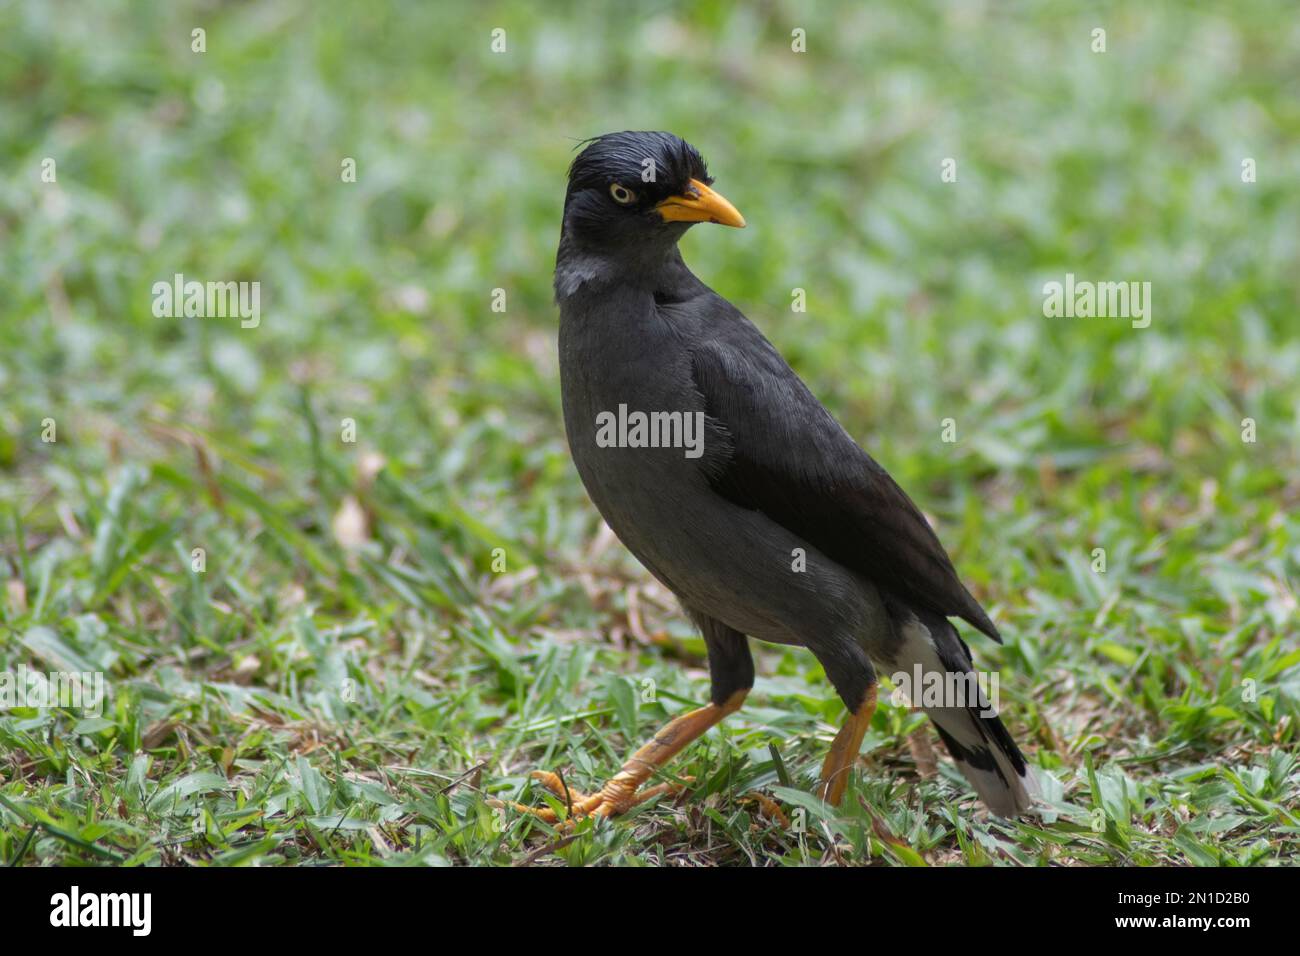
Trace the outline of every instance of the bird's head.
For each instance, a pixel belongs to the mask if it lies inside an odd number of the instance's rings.
[[[745,220],[731,203],[709,187],[713,181],[699,152],[684,140],[668,132],[627,131],[603,135],[589,140],[570,168],[563,227],[565,237],[584,249],[599,249],[612,256],[649,251],[673,245],[692,224],[710,222],[744,228]]]

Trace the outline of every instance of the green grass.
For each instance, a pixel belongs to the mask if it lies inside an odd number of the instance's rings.
[[[619,863],[624,864],[1258,864],[1300,861],[1296,580],[1300,563],[1300,342],[1297,338],[1300,45],[1288,3],[1110,5],[914,4],[619,6],[283,3],[0,3],[0,577],[0,669],[104,671],[111,696],[100,718],[58,708],[0,710],[0,862],[171,864]],[[668,717],[708,698],[702,643],[660,587],[600,527],[568,458],[560,422],[550,281],[566,167],[578,138],[618,128],[669,128],[700,146],[748,230],[694,229],[682,246],[696,272],[756,320],[836,415],[931,514],[962,575],[998,620],[1007,644],[971,639],[979,665],[999,671],[1004,714],[1045,781],[1049,814],[1032,824],[990,820],[940,752],[938,775],[924,775],[926,720],[883,699],[843,808],[831,814],[812,799],[813,779],[844,710],[810,654],[759,647],[759,680],[745,708],[669,766],[690,788],[619,821],[562,832],[487,805],[490,796],[540,803],[527,771],[559,767],[577,790],[595,787]],[[262,283],[262,323],[153,317],[150,287],[174,275]],[[1153,323],[1042,317],[1042,284],[1064,276],[1153,283]],[[767,821],[751,793],[804,813],[801,833]],[[957,183],[939,181],[942,158],[958,160]],[[339,181],[343,157],[357,159],[357,183]],[[807,54],[790,52],[792,28],[807,30]],[[489,51],[494,27],[507,29],[507,53]],[[193,28],[207,29],[207,53],[190,52]],[[793,288],[806,289],[808,312],[790,311]],[[1241,182],[1242,158],[1256,160],[1258,182]],[[57,160],[57,184],[40,181],[45,157]],[[1090,50],[1095,26],[1107,28],[1107,52]]]

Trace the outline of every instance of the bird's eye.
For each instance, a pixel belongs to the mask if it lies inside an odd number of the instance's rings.
[[[628,205],[636,200],[636,194],[632,191],[619,183],[611,183],[610,188],[610,192],[615,201],[623,205]]]

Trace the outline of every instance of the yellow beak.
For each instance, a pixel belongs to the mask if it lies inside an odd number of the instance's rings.
[[[665,221],[692,222],[710,222],[744,229],[746,224],[742,215],[727,199],[698,180],[691,179],[684,195],[675,195],[663,200],[655,206]]]

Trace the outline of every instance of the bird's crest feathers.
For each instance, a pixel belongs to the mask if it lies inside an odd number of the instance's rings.
[[[651,131],[624,131],[597,136],[579,143],[582,149],[569,168],[569,192],[586,188],[606,189],[611,182],[621,182],[627,185],[639,185],[644,192],[666,196],[682,191],[692,178],[712,185],[704,158],[693,146],[672,133]],[[653,179],[645,179],[648,173],[653,175]]]

